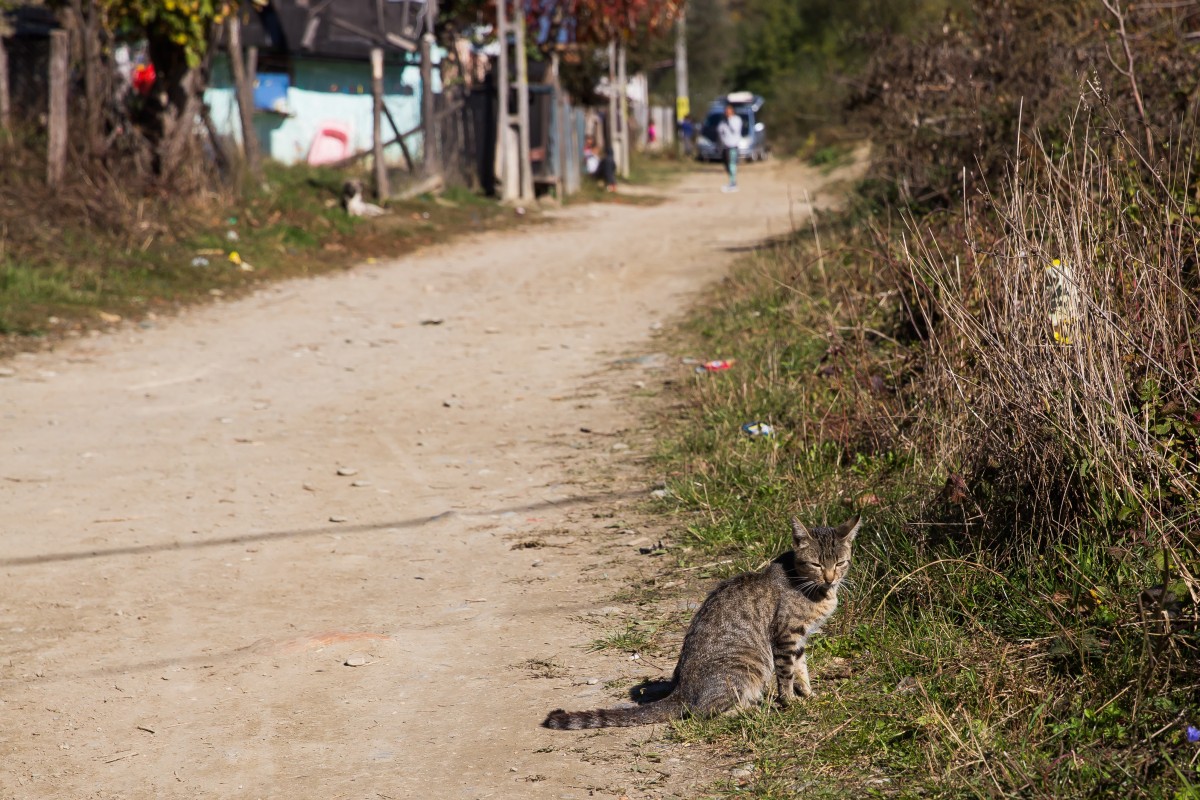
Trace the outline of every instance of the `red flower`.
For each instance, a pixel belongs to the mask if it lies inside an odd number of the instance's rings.
[[[156,73],[153,64],[144,64],[135,67],[132,74],[132,83],[134,91],[143,96],[147,96],[152,89],[156,81]]]

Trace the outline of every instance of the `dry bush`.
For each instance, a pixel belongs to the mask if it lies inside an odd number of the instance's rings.
[[[1008,183],[987,202],[965,208],[970,239],[958,254],[943,250],[928,229],[915,227],[903,245],[909,283],[929,336],[923,378],[914,395],[925,436],[952,475],[964,517],[978,532],[1003,532],[1007,544],[1031,554],[1087,529],[1109,532],[1108,545],[1138,544],[1165,547],[1194,593],[1195,546],[1188,531],[1196,522],[1200,469],[1200,362],[1195,343],[1200,321],[1197,274],[1200,252],[1195,206],[1184,199],[1189,179],[1184,163],[1163,179],[1136,167],[1136,147],[1127,140],[1116,145],[1087,128],[1056,157],[1037,145],[1031,158],[1015,165]]]
[[[170,178],[152,174],[143,164],[145,149],[113,149],[105,160],[89,158],[76,143],[70,151],[62,184],[54,188],[46,185],[44,143],[37,131],[20,130],[12,138],[0,138],[0,160],[6,167],[0,174],[0,252],[38,263],[38,253],[52,247],[68,230],[80,235],[103,235],[127,248],[141,248],[148,237],[186,232],[195,218],[231,197],[231,188],[218,174],[211,160],[203,156],[199,140],[189,144],[197,150],[197,156]]]
[[[1050,148],[1071,137],[1073,110],[1080,92],[1089,82],[1110,89],[1105,99],[1115,131],[1126,131],[1144,148],[1145,126],[1156,143],[1179,139],[1182,120],[1194,117],[1200,98],[1195,68],[1195,30],[1200,24],[1197,3],[1135,4],[1096,0],[980,0],[961,13],[948,14],[942,24],[920,36],[907,37],[878,48],[851,103],[854,121],[870,126],[876,147],[875,174],[884,179],[896,200],[922,209],[953,207],[964,187],[975,192],[1005,177],[1022,129],[1039,131]]]

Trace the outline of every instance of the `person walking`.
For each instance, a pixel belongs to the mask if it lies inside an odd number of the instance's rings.
[[[729,183],[721,189],[725,192],[737,192],[737,167],[742,129],[742,120],[735,112],[733,105],[727,103],[725,107],[725,117],[717,126],[718,139],[723,148],[725,167],[729,177]]]
[[[690,158],[693,154],[693,150],[695,133],[695,126],[690,115],[686,115],[680,124],[679,129],[680,138],[682,145],[683,155]]]

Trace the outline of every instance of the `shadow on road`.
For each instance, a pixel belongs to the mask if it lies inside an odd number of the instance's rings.
[[[14,567],[130,555],[199,549],[287,539],[295,539],[336,533],[341,535],[376,532],[382,530],[415,528],[456,516],[485,516],[498,514],[528,512],[553,507],[557,508],[644,495],[639,491],[582,495],[561,500],[547,500],[535,503],[480,511],[447,511],[436,515],[418,517],[404,520],[355,525],[339,524],[296,530],[241,534],[221,538],[190,541],[174,541],[71,552],[51,553],[18,557],[0,558],[0,567]]]

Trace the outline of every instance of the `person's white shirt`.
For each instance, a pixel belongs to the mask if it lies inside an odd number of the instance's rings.
[[[742,133],[742,120],[736,113],[735,114],[727,116],[718,124],[717,129],[718,137],[723,147],[733,149],[739,147]]]

